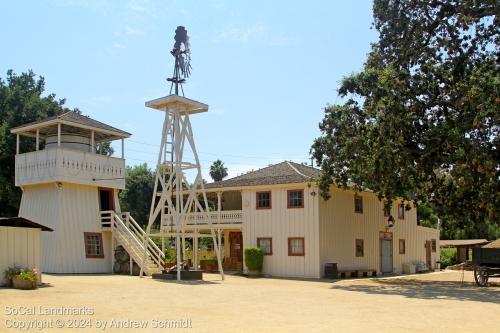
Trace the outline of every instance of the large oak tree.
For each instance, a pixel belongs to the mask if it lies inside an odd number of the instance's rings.
[[[410,203],[429,202],[440,216],[449,216],[454,222],[480,224],[488,220],[500,223],[500,78],[499,74],[500,34],[497,4],[495,0],[374,0],[374,28],[379,32],[379,39],[373,45],[362,71],[344,78],[338,91],[343,100],[342,104],[326,106],[324,119],[320,124],[322,135],[313,142],[312,153],[324,173],[319,185],[327,198],[329,186],[333,183],[344,188],[353,183],[357,190],[368,188],[374,191],[390,205],[396,197],[402,197]]]
[[[45,81],[43,77],[38,77],[31,71],[18,75],[9,69],[5,81],[0,78],[0,216],[17,216],[22,191],[14,185],[15,170],[16,136],[9,132],[14,127],[71,111],[79,112],[78,109],[71,110],[65,107],[65,99],[57,99],[55,94],[45,94]],[[21,153],[35,150],[35,140],[21,137],[20,148]],[[113,150],[109,143],[98,144],[98,154],[111,155]]]

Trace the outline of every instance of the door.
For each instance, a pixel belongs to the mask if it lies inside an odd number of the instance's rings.
[[[114,190],[110,189],[99,188],[99,201],[100,211],[105,211],[114,210],[114,204],[113,191]]]
[[[229,233],[230,245],[230,257],[235,258],[237,258],[238,262],[242,262],[243,258],[242,233],[240,232],[231,232]]]
[[[392,240],[389,240],[383,239],[379,242],[381,242],[381,272],[384,273],[392,273],[393,271],[393,247]]]
[[[431,268],[431,257],[432,243],[429,239],[427,242],[426,240],[426,246],[425,244],[426,252],[426,265],[428,270],[432,269]]]

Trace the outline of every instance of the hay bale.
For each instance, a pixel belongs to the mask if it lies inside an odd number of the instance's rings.
[[[129,274],[130,272],[130,266],[129,262],[125,262],[127,263],[121,263],[120,265],[121,269],[120,267],[120,273],[125,274]]]
[[[121,273],[121,265],[120,263],[115,261],[115,262],[113,266],[113,272],[117,274]]]
[[[138,276],[140,273],[140,267],[134,262],[133,264],[132,273],[134,276]]]
[[[116,247],[114,255],[116,261],[120,263],[128,263],[130,259],[130,257],[126,250],[121,245]]]

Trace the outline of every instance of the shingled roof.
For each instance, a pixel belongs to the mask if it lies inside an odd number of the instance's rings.
[[[279,163],[229,179],[217,182],[214,182],[206,185],[205,188],[210,189],[214,188],[235,187],[282,184],[301,183],[317,178],[321,175],[321,171],[312,167],[288,161]]]
[[[81,127],[80,131],[87,131],[91,128],[97,128],[106,131],[106,135],[100,135],[108,139],[125,138],[130,136],[131,134],[127,132],[80,114],[74,111],[68,111],[68,112],[58,115],[50,117],[18,126],[11,129],[11,133],[16,133],[30,135],[34,135],[36,131],[35,128],[40,128],[40,135],[45,136],[56,134],[57,127],[56,124],[62,122],[70,127],[73,123],[75,127]],[[78,129],[73,128],[70,132],[78,132]],[[96,138],[98,138],[99,134],[96,133]],[[67,127],[65,131],[68,131]]]
[[[116,128],[106,124],[93,119],[87,116],[82,115],[74,111],[69,111],[60,115],[49,117],[42,120],[35,121],[12,128],[12,130],[20,129],[25,127],[29,127],[33,125],[40,124],[51,121],[57,119],[75,123],[78,124],[102,129],[119,133],[128,136],[132,135],[131,134],[122,130]]]

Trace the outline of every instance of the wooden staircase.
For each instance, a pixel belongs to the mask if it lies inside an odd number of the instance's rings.
[[[165,261],[165,255],[137,223],[129,213],[117,213],[113,211],[101,211],[100,214],[103,228],[110,228],[112,232],[112,236],[115,240],[117,245],[122,245],[134,262],[141,267],[143,263],[144,254],[146,250],[147,258],[144,262],[143,272],[147,275],[151,275],[162,271]]]

